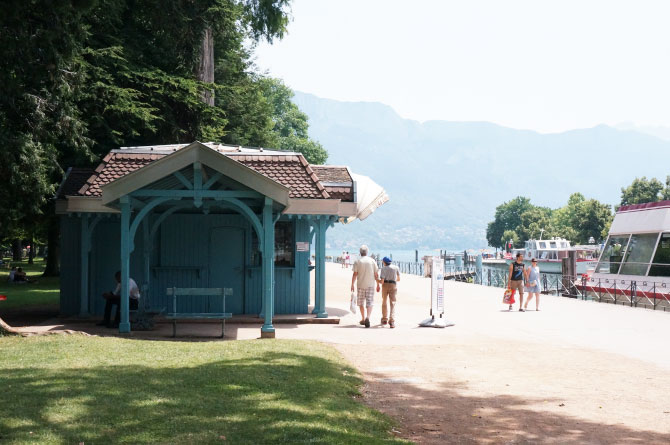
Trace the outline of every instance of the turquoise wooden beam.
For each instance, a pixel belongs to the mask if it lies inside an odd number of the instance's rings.
[[[315,264],[316,268],[315,273],[315,307],[313,312],[316,313],[317,318],[327,318],[328,316],[325,305],[325,263],[326,241],[326,232],[328,225],[328,221],[324,218],[319,217],[316,223],[316,227]]]
[[[272,199],[266,197],[263,209],[263,229],[264,239],[262,252],[262,285],[263,303],[264,323],[261,329],[261,337],[266,338],[275,338],[275,329],[272,324],[274,309],[274,285],[273,281],[274,257],[274,227],[272,211]]]
[[[98,214],[91,218],[92,215],[84,212],[81,216],[81,243],[80,247],[81,269],[80,298],[80,316],[85,317],[90,316],[90,290],[89,286],[90,278],[90,267],[89,265],[92,242],[92,236],[97,225],[107,215],[103,214]]]
[[[80,234],[81,238],[80,250],[81,266],[80,300],[80,316],[85,317],[89,315],[89,256],[91,240],[89,228],[89,214],[85,213],[81,215],[81,230]]]
[[[133,220],[132,224],[129,229],[130,243],[130,252],[134,251],[134,240],[136,232],[140,224],[145,217],[147,215],[157,206],[164,203],[176,198],[163,197],[152,199],[142,210],[141,210]]]
[[[222,176],[221,172],[217,172],[202,186],[203,190],[207,190],[211,188]]]
[[[189,190],[193,190],[194,186],[180,171],[176,171],[172,174]]]
[[[129,312],[129,274],[130,252],[130,214],[131,210],[130,205],[130,200],[128,196],[124,196],[120,198],[121,216],[121,285],[120,306],[121,318],[119,328],[119,333],[130,333]]]
[[[237,199],[248,198],[259,199],[265,197],[261,194],[254,191],[242,191],[220,190],[200,190],[199,195],[203,198],[211,198],[215,199],[232,198],[239,198]],[[143,189],[131,192],[130,195],[134,197],[171,197],[175,199],[180,198],[193,198],[194,194],[194,191],[188,190],[165,190]]]
[[[194,172],[193,194],[194,202],[195,207],[200,208],[202,204],[202,184],[203,186],[202,177],[202,166],[200,162],[194,162],[193,166]]]
[[[259,239],[259,243],[263,244],[262,243],[264,228],[265,223],[260,221],[257,215],[253,212],[251,208],[242,201],[238,199],[234,198],[225,198],[221,201],[223,201],[230,205],[234,206],[235,209],[239,211],[249,219],[256,232]],[[263,212],[265,212],[266,203],[264,207]],[[270,213],[270,218],[272,218],[272,214]],[[270,212],[273,210],[270,207]],[[262,215],[265,216],[265,213]],[[264,198],[267,200],[268,198]],[[273,246],[274,249],[274,243]]]
[[[142,209],[146,204],[146,202],[145,202],[133,197],[131,197],[130,200],[131,207],[137,209]]]
[[[151,278],[150,271],[151,253],[153,249],[153,238],[150,237],[150,231],[149,227],[150,221],[150,216],[147,216],[144,220],[142,225],[143,231],[143,249],[144,271],[144,282],[146,286],[144,294],[141,295],[141,298],[148,298],[148,290],[150,287],[150,280]],[[144,302],[149,301],[147,300],[143,300]]]
[[[189,203],[181,203],[173,206],[168,209],[161,214],[152,225],[149,236],[152,241],[153,246],[153,240],[157,231],[159,227],[166,218],[177,211],[183,209],[190,207],[193,204]]]

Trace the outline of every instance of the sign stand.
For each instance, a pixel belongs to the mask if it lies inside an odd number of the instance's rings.
[[[419,327],[426,327],[443,328],[455,325],[444,317],[444,262],[442,258],[437,258],[433,257],[431,263],[431,308],[430,313],[431,317],[426,319],[419,323]],[[439,318],[435,317],[439,314]]]

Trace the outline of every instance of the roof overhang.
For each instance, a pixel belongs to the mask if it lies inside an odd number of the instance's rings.
[[[87,213],[119,213],[119,211],[110,207],[103,205],[101,197],[77,196],[68,196],[67,199],[60,199],[56,201],[56,214],[80,213],[78,212]]]
[[[619,211],[615,216],[609,231],[609,235],[615,235],[637,233],[646,233],[666,231],[670,231],[670,207],[664,206],[656,206],[658,207],[643,208],[625,211]]]
[[[187,146],[149,164],[102,187],[102,205],[110,205],[120,198],[149,185],[169,175],[197,162],[207,166],[281,204],[286,207],[289,202],[289,189],[283,185],[260,173],[214,150],[199,142],[195,142]]]

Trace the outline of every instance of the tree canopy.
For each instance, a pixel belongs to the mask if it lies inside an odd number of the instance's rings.
[[[621,192],[621,201],[620,205],[626,205],[653,202],[670,199],[670,176],[666,176],[665,184],[655,178],[648,179],[644,176],[641,178],[637,178],[627,187],[622,187]]]
[[[494,221],[489,223],[487,231],[487,239],[490,246],[502,248],[511,240],[514,246],[521,246],[526,240],[554,237],[561,237],[569,240],[574,243],[587,244],[592,237],[596,242],[605,238],[613,217],[611,207],[594,199],[587,200],[581,193],[574,193],[570,197],[566,205],[557,209],[553,209],[533,205],[528,198],[518,197],[497,207]]]
[[[0,40],[3,50],[0,68],[0,173],[4,180],[0,195],[0,238],[19,237],[29,226],[42,226],[34,233],[46,233],[45,227],[56,226],[51,199],[67,167],[93,165],[110,150],[125,145],[146,145],[190,142],[197,140],[266,147],[302,152],[311,163],[323,163],[328,156],[324,149],[307,135],[307,117],[290,101],[292,93],[281,81],[267,78],[258,72],[252,61],[255,44],[261,39],[271,41],[284,36],[289,19],[289,0],[7,0],[0,18]],[[211,35],[213,50],[213,82],[199,81],[196,72],[203,55],[203,37]],[[202,99],[207,92],[214,93],[213,106]]]

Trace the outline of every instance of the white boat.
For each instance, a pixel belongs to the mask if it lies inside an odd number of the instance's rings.
[[[608,237],[597,265],[588,275],[583,285],[579,287],[593,297],[612,299],[616,302],[639,304],[656,308],[659,304],[665,308],[670,307],[670,200],[660,202],[623,206],[618,209],[611,226]]]
[[[514,249],[506,260],[507,265],[514,261],[518,251],[524,255],[524,262],[529,266],[532,259],[536,259],[541,272],[546,273],[561,273],[562,269],[562,259],[568,257],[570,251],[576,251],[577,263],[577,273],[581,275],[586,273],[590,269],[594,269],[598,260],[598,245],[589,245],[571,246],[570,241],[560,238],[553,238],[542,240],[530,240],[526,241],[523,249]]]

